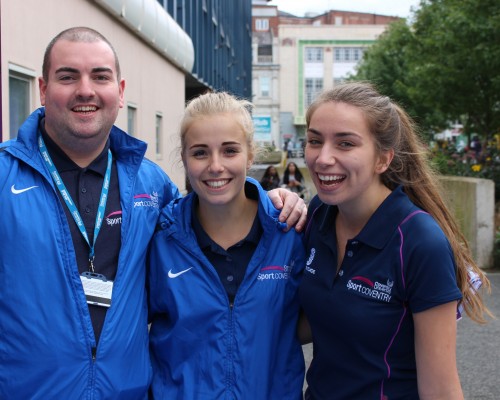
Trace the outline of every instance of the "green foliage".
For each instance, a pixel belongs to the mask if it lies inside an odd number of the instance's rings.
[[[433,151],[431,161],[437,171],[441,174],[455,176],[462,176],[486,179],[492,179],[495,183],[495,202],[500,201],[500,152],[496,140],[491,140],[483,151],[477,154],[474,151],[466,149],[459,151],[453,144],[441,141]]]
[[[354,79],[374,81],[382,92],[400,103],[428,135],[441,130],[451,121],[463,122],[465,132],[477,132],[484,140],[500,129],[500,0],[421,0],[419,8],[414,12],[411,22],[403,21],[391,24],[388,29],[366,53]]]

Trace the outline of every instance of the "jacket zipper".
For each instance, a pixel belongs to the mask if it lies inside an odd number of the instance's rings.
[[[233,345],[234,335],[233,327],[234,325],[233,320],[234,300],[229,303],[229,325],[228,327],[230,339],[230,346],[228,349],[228,362],[226,374],[226,387],[227,393],[231,394],[232,393],[231,389],[233,386],[232,374],[233,370],[233,356],[234,356],[233,352],[234,344]]]

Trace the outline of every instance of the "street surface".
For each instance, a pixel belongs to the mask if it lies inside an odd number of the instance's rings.
[[[492,293],[487,299],[488,306],[497,318],[484,325],[478,325],[465,316],[458,323],[457,346],[457,363],[465,400],[500,400],[500,272],[492,272],[487,274],[492,284]],[[303,349],[307,368],[312,358],[312,345],[304,345]]]

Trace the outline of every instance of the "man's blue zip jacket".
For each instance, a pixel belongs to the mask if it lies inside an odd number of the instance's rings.
[[[196,197],[194,193],[173,202],[161,213],[158,233],[154,237],[151,245],[149,278],[151,325],[150,337],[153,372],[152,392],[155,399],[180,399],[301,400],[304,375],[304,361],[301,346],[296,336],[296,328],[299,310],[297,290],[305,262],[301,235],[292,230],[286,233],[282,232],[283,224],[278,221],[278,212],[272,205],[266,193],[254,179],[247,178],[247,190],[257,188],[259,197],[258,216],[264,232],[248,266],[232,305],[219,276],[198,245],[191,223],[193,202]]]
[[[41,157],[38,146],[39,122],[44,115],[44,109],[40,108],[34,112],[20,128],[17,139],[3,143],[0,147],[0,376],[0,399],[145,399],[152,376],[148,347],[147,304],[145,285],[146,274],[145,263],[147,247],[154,232],[160,209],[179,195],[177,188],[158,166],[144,158],[146,144],[113,127],[110,136],[110,147],[116,162],[119,182],[122,213],[121,246],[117,271],[112,294],[112,304],[108,311],[97,348],[88,308],[78,271],[69,225],[57,191]]]

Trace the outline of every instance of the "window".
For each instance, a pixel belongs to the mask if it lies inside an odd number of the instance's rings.
[[[364,47],[336,47],[334,50],[334,61],[336,62],[357,63],[362,59],[364,51]]]
[[[155,141],[156,155],[157,159],[161,159],[162,157],[163,140],[162,129],[162,116],[161,112],[156,114],[155,129]]]
[[[270,78],[268,77],[260,77],[259,81],[260,85],[260,96],[263,97],[269,97],[270,95]]]
[[[136,136],[137,132],[136,133],[137,127],[137,108],[136,106],[132,104],[128,104],[127,107],[127,133],[132,136]]]
[[[257,51],[258,63],[271,63],[272,61],[272,56],[273,52],[272,45],[259,45]]]
[[[9,63],[8,65],[9,69],[9,132],[10,138],[15,138],[20,127],[25,120],[29,115],[31,111],[32,95],[31,97],[33,81],[36,76],[35,71]]]
[[[24,121],[30,114],[30,80],[14,75],[9,75],[9,107],[10,129],[10,138],[15,138],[20,127]]]
[[[321,78],[306,78],[305,81],[305,107],[309,107],[309,106],[320,92],[323,90],[323,79]]]
[[[305,61],[308,62],[323,62],[323,48],[319,47],[306,47],[305,50]]]
[[[269,20],[267,19],[256,19],[255,22],[255,30],[258,31],[268,31],[269,29]]]

